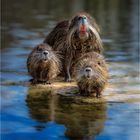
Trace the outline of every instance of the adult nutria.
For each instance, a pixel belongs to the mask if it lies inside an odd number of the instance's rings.
[[[53,79],[57,76],[60,71],[60,61],[57,54],[53,51],[52,47],[51,47],[47,44],[43,43],[45,44],[41,44],[37,45],[29,55],[28,59],[27,60],[27,65],[29,76],[30,74],[33,78],[32,82],[35,83],[41,83],[39,82],[46,84],[48,83],[48,85],[51,81]]]
[[[100,97],[101,93],[105,87],[107,83],[108,76],[108,72],[106,63],[103,56],[95,52],[90,52],[86,54],[85,54],[79,58],[76,65],[75,66],[75,73],[77,82],[80,92],[81,96],[82,95],[88,96],[96,94],[96,97]]]
[[[71,74],[72,62],[82,54],[85,53],[92,51],[94,51],[98,53],[102,53],[103,48],[101,39],[99,35],[99,29],[95,21],[89,14],[81,12],[81,13],[76,14],[72,19],[63,21],[58,23],[54,29],[50,33],[44,41],[46,44],[46,42],[51,45],[53,46],[54,50],[57,50],[62,53],[61,54],[63,59],[62,61],[63,65],[63,71],[65,75],[65,81],[71,81]]]

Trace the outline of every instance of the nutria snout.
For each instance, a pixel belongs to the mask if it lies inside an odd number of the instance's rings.
[[[85,77],[89,78],[92,77],[93,73],[93,71],[91,67],[87,67],[84,69],[84,73]]]

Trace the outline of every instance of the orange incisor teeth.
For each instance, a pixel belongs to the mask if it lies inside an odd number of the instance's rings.
[[[80,32],[86,32],[86,26],[85,25],[81,25],[80,28]]]

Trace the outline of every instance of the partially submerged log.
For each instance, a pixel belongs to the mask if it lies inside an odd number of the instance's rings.
[[[115,86],[111,85],[108,86],[103,93],[102,97],[100,98],[93,97],[89,97],[81,96],[79,93],[78,88],[75,82],[70,82],[68,83],[60,81],[55,81],[54,83],[50,84],[43,85],[43,84],[32,85],[30,82],[26,81],[4,81],[6,82],[2,82],[1,85],[9,86],[11,85],[15,86],[18,85],[30,87],[29,88],[30,91],[29,94],[33,94],[36,96],[38,95],[35,93],[52,94],[56,94],[66,99],[70,99],[72,102],[79,103],[86,103],[90,104],[95,103],[112,102],[140,102],[140,95],[135,93],[129,93],[119,94],[114,92]]]

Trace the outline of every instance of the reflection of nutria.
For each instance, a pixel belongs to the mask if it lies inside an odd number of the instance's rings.
[[[102,94],[101,93],[105,87],[107,83],[108,75],[108,73],[106,63],[102,55],[99,54],[94,52],[90,52],[86,54],[85,54],[79,58],[75,67],[75,74],[77,78],[77,82],[81,95],[86,95],[88,96],[93,94],[91,93],[96,93],[96,97],[98,97]]]
[[[27,66],[29,74],[33,77],[33,83],[39,83],[37,82],[46,83],[50,83],[50,81],[56,77],[58,75],[60,67],[60,62],[57,55],[48,44],[41,44],[39,45],[33,49],[33,50],[30,54],[27,61]]]
[[[91,16],[86,13],[78,13],[70,20],[66,20],[59,23],[56,26],[53,30],[47,37],[44,42],[47,42],[48,44],[52,45],[55,50],[59,50],[64,59],[62,60],[63,62],[63,69],[65,76],[65,81],[71,81],[71,69],[73,60],[74,60],[82,54],[87,52],[94,51],[98,53],[101,53],[102,51],[102,42],[99,35],[99,29],[95,21]]]
[[[54,122],[55,126],[63,126],[66,128],[64,132],[62,129],[56,129],[58,130],[53,132],[54,136],[57,136],[58,139],[64,139],[62,138],[77,140],[88,140],[93,139],[103,131],[105,120],[106,122],[106,112],[107,108],[106,103],[95,103],[89,104],[81,102],[77,103],[76,96],[73,98],[69,96],[65,96],[59,95],[50,90],[51,91],[46,91],[46,89],[42,90],[35,87],[30,87],[28,91],[28,94],[26,98],[26,104],[28,108],[29,114],[30,117],[34,120],[35,120],[42,123],[35,123],[38,124],[33,127],[39,131],[45,132],[49,132],[48,126],[47,123],[50,122]],[[45,134],[46,138],[48,133]],[[62,137],[64,133],[65,137]]]

